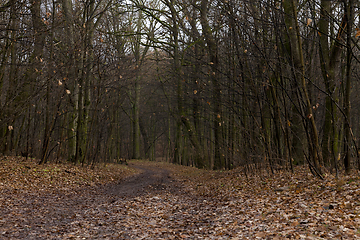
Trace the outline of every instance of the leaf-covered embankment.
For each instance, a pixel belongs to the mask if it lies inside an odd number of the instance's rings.
[[[125,165],[113,164],[98,164],[93,168],[89,166],[74,165],[69,163],[48,163],[44,165],[38,165],[38,160],[32,159],[27,159],[20,157],[5,157],[0,160],[0,192],[15,192],[19,191],[31,192],[63,190],[65,191],[88,186],[94,186],[119,181],[138,172],[136,170]]]
[[[285,237],[293,239],[355,239],[360,238],[360,178],[358,172],[336,179],[333,175],[325,175],[323,181],[316,178],[304,167],[297,167],[294,174],[287,171],[279,172],[273,175],[264,173],[263,176],[245,175],[243,171],[239,169],[228,171],[207,171],[184,167],[176,167],[175,175],[187,188],[190,193],[205,198],[209,198],[225,208],[231,208],[233,218],[228,223],[224,222],[224,226],[230,226],[232,221],[237,221],[242,233],[250,232],[250,236],[262,238],[272,237],[281,239]],[[243,236],[240,232],[237,236]]]

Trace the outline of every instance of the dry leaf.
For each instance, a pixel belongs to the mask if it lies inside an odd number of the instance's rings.
[[[307,21],[307,26],[309,26],[311,24],[312,20],[313,19],[308,18]]]

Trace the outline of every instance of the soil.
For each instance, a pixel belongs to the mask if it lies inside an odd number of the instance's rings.
[[[135,197],[139,196],[153,192],[164,190],[172,187],[173,180],[171,179],[169,170],[161,168],[148,166],[134,165],[133,163],[129,165],[135,168],[135,169],[140,170],[140,174],[135,175],[130,177],[123,181],[119,183],[110,185],[105,189],[104,194],[115,196],[121,198],[131,197]]]
[[[139,174],[129,177],[122,181],[106,185],[65,191],[39,192],[14,191],[10,192],[3,192],[0,199],[3,204],[0,207],[0,239],[132,239],[136,239],[140,236],[133,235],[132,227],[128,228],[129,223],[119,224],[119,219],[124,219],[131,203],[136,202],[141,203],[140,197],[148,196],[155,196],[162,193],[179,192],[180,188],[170,176],[169,170],[152,166],[148,166],[141,164],[131,163],[129,166],[141,171]]]

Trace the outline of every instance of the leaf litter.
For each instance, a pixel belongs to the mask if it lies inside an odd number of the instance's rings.
[[[5,239],[186,239],[354,239],[360,238],[359,178],[357,173],[337,179],[330,175],[325,176],[325,180],[318,180],[311,175],[305,167],[296,168],[295,175],[285,171],[270,175],[261,175],[245,177],[241,168],[228,171],[210,171],[164,163],[137,161],[131,161],[129,166],[112,164],[99,166],[95,169],[64,164],[48,164],[40,167],[36,162],[18,158],[2,159],[0,170],[0,238]],[[153,181],[149,181],[149,185],[143,185],[142,194],[123,195],[107,190],[109,186],[129,184],[128,178],[139,173],[139,169],[163,172]]]

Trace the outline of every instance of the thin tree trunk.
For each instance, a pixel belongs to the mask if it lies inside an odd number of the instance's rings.
[[[210,56],[210,65],[211,71],[210,76],[212,83],[213,87],[212,98],[213,118],[214,138],[215,144],[214,169],[222,169],[225,165],[223,154],[222,145],[223,144],[222,133],[223,129],[222,124],[223,120],[221,105],[222,107],[221,90],[219,80],[220,76],[219,67],[219,63],[217,46],[208,20],[208,14],[209,0],[202,0],[200,8],[200,22],[202,26],[203,34],[208,47],[208,52]]]
[[[351,147],[350,124],[350,99],[351,77],[351,66],[352,54],[351,43],[352,39],[351,32],[352,34],[353,14],[353,0],[349,0],[344,2],[345,13],[347,20],[346,28],[347,36],[347,40],[346,45],[347,49],[346,60],[346,77],[345,81],[346,81],[344,100],[344,111],[345,115],[344,134],[344,164],[346,174],[350,173],[351,167],[351,155],[350,151]]]
[[[305,77],[305,68],[304,63],[302,46],[302,42],[300,34],[300,30],[297,19],[297,7],[295,0],[292,0],[292,10],[295,21],[296,32],[295,32],[297,39],[298,51],[299,61],[300,59],[299,65],[299,69],[297,69],[299,72],[298,76],[301,83],[302,89],[303,94],[304,94],[307,111],[307,118],[310,122],[311,135],[312,139],[311,140],[314,147],[314,151],[312,152],[312,156],[315,169],[318,171],[319,177],[321,177],[321,173],[320,162],[322,162],[321,149],[320,149],[318,133],[315,121],[309,96],[307,88],[307,85]]]

